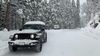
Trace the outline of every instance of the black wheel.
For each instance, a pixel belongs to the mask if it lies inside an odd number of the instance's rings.
[[[37,44],[35,48],[35,52],[41,52],[42,50],[42,43],[38,43],[40,44]]]
[[[48,42],[47,41],[47,34],[44,36],[45,40],[44,38],[44,43]]]
[[[9,46],[9,50],[12,52],[13,52],[17,51],[17,47],[11,46]]]

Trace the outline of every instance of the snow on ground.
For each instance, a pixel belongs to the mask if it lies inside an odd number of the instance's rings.
[[[12,31],[8,32],[7,30],[2,30],[4,31],[0,31],[0,56],[7,50],[3,50],[6,49],[8,46],[8,42],[9,36],[18,31]]]
[[[64,29],[60,30],[47,30],[48,36],[48,42],[43,45],[43,49],[41,53],[36,53],[30,50],[19,50],[16,52],[10,52],[8,49],[8,47],[2,49],[2,51],[0,48],[0,56],[100,56],[100,40],[99,35],[97,36],[93,35],[93,33],[91,34],[90,32],[86,32],[81,30],[75,30],[77,29],[71,30],[67,29]],[[8,36],[14,32],[14,33],[17,31],[11,31],[9,32],[0,32],[0,38],[1,36],[0,40],[4,39],[3,40],[3,41],[0,42],[7,41],[6,37],[7,39],[8,37],[6,36]],[[7,44],[6,42],[5,46],[2,47],[8,46],[7,45]],[[96,38],[98,39],[95,39]]]
[[[90,20],[86,27],[81,29],[81,32],[85,33],[85,35],[89,35],[94,38],[97,39],[99,39],[100,33],[100,16],[99,18],[100,14],[99,13],[95,13],[97,14],[93,17],[94,18]]]
[[[2,54],[3,53],[5,48],[7,48],[7,40],[8,40],[7,36],[9,36],[9,33],[6,31],[0,31],[0,51],[1,55],[0,53],[1,56]]]
[[[100,37],[100,22],[96,28],[94,28],[90,26],[89,25],[84,28],[81,28],[81,32],[85,34],[85,35],[89,35],[93,38],[98,39],[96,38],[100,38],[99,35]]]

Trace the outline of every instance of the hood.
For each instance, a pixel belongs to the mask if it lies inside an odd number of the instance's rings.
[[[41,30],[37,30],[29,29],[25,29],[16,33],[36,33],[40,31]]]

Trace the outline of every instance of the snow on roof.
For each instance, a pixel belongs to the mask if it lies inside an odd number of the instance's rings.
[[[25,23],[26,24],[38,24],[45,25],[45,23],[41,21],[30,21]]]

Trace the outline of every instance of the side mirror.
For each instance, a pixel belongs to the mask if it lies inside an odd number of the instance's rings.
[[[48,26],[45,26],[45,29],[48,29]]]
[[[21,29],[18,30],[21,31],[22,31],[22,27]]]
[[[12,35],[8,38],[11,39],[13,38],[13,35]]]
[[[41,31],[45,31],[45,29],[41,29]]]

